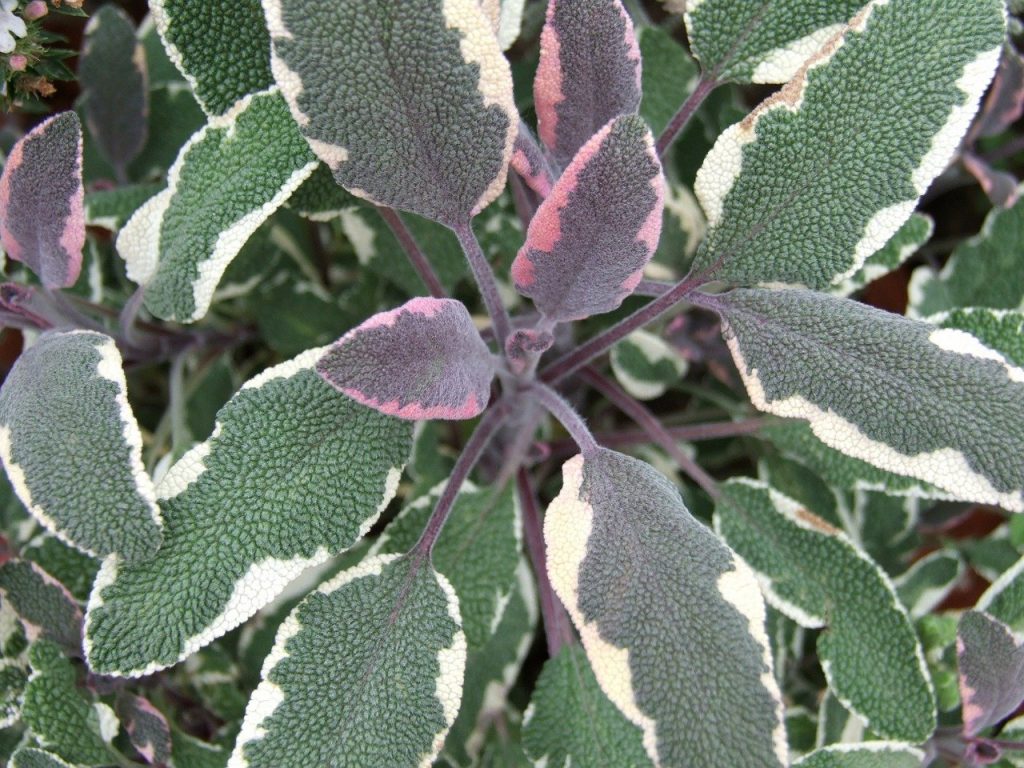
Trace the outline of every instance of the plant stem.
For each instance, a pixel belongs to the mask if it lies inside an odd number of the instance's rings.
[[[504,354],[504,344],[510,334],[511,326],[509,316],[499,294],[495,277],[492,269],[484,254],[469,222],[452,229],[458,238],[469,263],[490,316],[500,354]]]
[[[673,284],[668,282],[649,280],[641,280],[633,291],[633,295],[656,298],[671,290]]]
[[[139,286],[125,304],[119,316],[119,324],[123,340],[129,346],[133,347],[138,345],[135,331],[136,325],[136,321],[142,308],[144,300],[144,288]]]
[[[664,427],[665,431],[676,441],[695,442],[754,434],[768,424],[773,423],[771,419],[761,418],[751,418],[738,421],[715,422],[700,424],[673,426]],[[595,441],[606,447],[625,447],[653,442],[652,438],[646,431],[638,429],[594,433]],[[559,441],[549,445],[553,455],[560,455],[571,449],[574,444],[569,441]]]
[[[556,392],[548,386],[539,382],[535,382],[530,385],[529,390],[537,399],[565,428],[585,456],[594,453],[599,447],[592,434],[579,414]]]
[[[471,472],[482,456],[485,449],[503,424],[512,406],[512,400],[507,398],[500,401],[488,409],[474,431],[455,464],[446,486],[433,511],[413,551],[422,557],[430,554],[445,523],[461,488]]]
[[[187,449],[187,435],[186,404],[187,398],[184,375],[185,365],[188,354],[187,348],[175,356],[171,364],[169,380],[169,405],[171,417],[171,449],[176,461]]]
[[[717,482],[681,449],[675,438],[671,435],[652,412],[631,397],[616,384],[590,367],[586,367],[580,373],[580,377],[603,395],[612,403],[638,424],[651,438],[658,445],[669,454],[683,472],[701,487],[713,500],[721,496]]]
[[[687,98],[658,138],[656,144],[658,156],[663,157],[676,139],[682,132],[706,98],[718,87],[719,83],[713,74],[706,74],[701,76],[694,90]]]
[[[575,638],[569,626],[568,618],[565,611],[553,589],[547,572],[546,555],[539,504],[528,473],[525,469],[519,469],[517,476],[517,489],[522,511],[524,536],[536,578],[549,656],[554,657],[564,645],[574,644]]]
[[[406,253],[411,264],[433,297],[438,298],[444,298],[448,295],[438,276],[417,242],[398,212],[391,208],[383,206],[378,206],[377,211],[387,224]]]

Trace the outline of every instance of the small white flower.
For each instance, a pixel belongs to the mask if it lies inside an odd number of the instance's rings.
[[[24,37],[27,33],[26,25],[23,19],[12,12],[17,6],[18,0],[0,0],[0,53],[8,54],[14,51],[16,44],[16,37]]]

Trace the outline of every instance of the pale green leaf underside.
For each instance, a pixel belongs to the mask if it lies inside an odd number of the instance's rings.
[[[952,329],[942,329],[845,300],[805,291],[737,290],[713,299],[725,321],[727,340],[753,403],[759,408],[780,416],[807,419],[815,435],[829,446],[888,471],[911,476],[930,483],[963,500],[1000,505],[1014,511],[1024,511],[1024,402],[1024,371],[967,333]]]
[[[823,748],[795,762],[793,768],[920,768],[925,754],[912,745],[895,742],[865,742],[858,744],[845,744]]]
[[[425,562],[414,557],[376,556],[330,581],[306,598],[281,626],[273,651],[263,665],[263,680],[250,701],[231,763],[232,768],[305,768],[311,765],[331,765],[340,768],[363,768],[367,766],[411,767],[429,765],[440,749],[459,708],[467,650],[459,621],[458,601],[449,583]]]
[[[886,574],[839,531],[764,484],[740,479],[726,484],[716,515],[716,527],[729,545],[758,573],[768,601],[802,626],[827,629],[818,638],[817,651],[830,686],[842,702],[867,722],[876,733],[917,743],[926,740],[936,725],[934,696],[915,631]]]
[[[365,533],[394,494],[411,446],[411,423],[384,416],[336,392],[312,369],[322,351],[313,350],[266,372],[247,383],[218,414],[218,425],[212,437],[182,457],[170,470],[157,489],[167,526],[163,548],[156,559],[134,568],[108,558],[99,573],[90,601],[86,625],[86,651],[92,669],[108,674],[138,675],[173,664],[252,616],[305,569],[351,547]]]
[[[785,88],[721,135],[697,176],[696,188],[711,228],[696,258],[697,269],[715,269],[715,278],[738,284],[787,284],[823,289],[857,273],[868,257],[888,242],[910,215],[934,178],[945,169],[969,124],[999,59],[1004,33],[1004,10],[1001,0],[873,0],[842,39],[837,39],[809,70],[797,75]],[[693,13],[714,3],[704,0]]]
[[[190,323],[205,316],[222,274],[258,227],[312,174],[318,164],[293,123],[284,99],[273,89],[243,98],[224,114],[213,118],[183,146],[169,173],[167,188],[141,206],[123,228],[117,240],[118,252],[125,259],[128,277],[145,288],[146,307],[159,318]]]

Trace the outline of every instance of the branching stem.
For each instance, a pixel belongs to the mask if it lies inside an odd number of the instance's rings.
[[[529,390],[546,409],[565,427],[584,455],[594,453],[599,447],[592,434],[580,415],[556,392],[548,386],[538,381],[530,385]]]
[[[696,112],[710,94],[718,87],[719,83],[713,74],[706,74],[701,76],[694,90],[687,98],[656,141],[656,147],[659,157],[663,157],[676,139],[680,135]]]

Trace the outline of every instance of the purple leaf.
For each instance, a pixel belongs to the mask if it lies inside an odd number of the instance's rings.
[[[976,155],[969,153],[963,153],[962,161],[965,168],[977,181],[992,203],[999,207],[1008,208],[1014,205],[1019,197],[1019,184],[1017,180],[1012,174],[995,169],[989,164]]]
[[[625,116],[610,122],[584,145],[532,219],[527,238],[512,267],[512,276],[519,292],[531,298],[548,319],[558,322],[576,320],[615,309],[635,288],[660,239],[664,201],[664,180],[650,130],[638,116]]]
[[[1024,113],[1024,59],[1010,44],[1004,47],[1000,64],[979,115],[971,131],[968,143],[972,143],[978,138],[998,135],[1007,129]]]
[[[531,129],[521,120],[520,127],[514,147],[511,163],[512,168],[517,172],[527,185],[543,199],[550,194],[553,183],[552,172],[536,141],[529,134]]]
[[[549,149],[560,168],[564,168],[588,139],[615,117],[636,112],[641,101],[641,58],[632,23],[620,0],[550,0],[547,11],[547,20],[541,36],[541,57],[534,84],[534,93],[540,138]]]
[[[48,288],[70,287],[75,283],[81,270],[83,245],[85,241],[84,192],[82,177],[82,143],[81,126],[76,113],[68,111],[50,118],[20,140],[11,151],[0,179],[0,243],[11,258],[26,264]]]
[[[1012,714],[1024,698],[1024,644],[1016,638],[1007,626],[986,614],[976,611],[968,611],[962,617],[958,628],[957,647],[965,735],[972,736]]]
[[[125,727],[132,745],[149,765],[166,765],[171,757],[171,735],[168,723],[164,715],[147,699],[123,691],[118,697],[116,707],[117,715]]]
[[[474,418],[487,406],[494,369],[493,357],[479,335],[467,310],[460,302],[449,299],[417,298],[392,311],[377,314],[344,336],[330,348],[317,365],[318,372],[333,386],[359,402],[386,414],[409,420],[445,419],[449,420]]]

